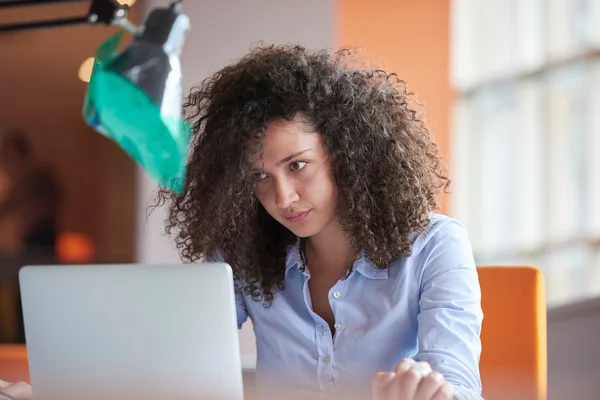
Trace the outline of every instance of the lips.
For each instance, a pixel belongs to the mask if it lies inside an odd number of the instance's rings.
[[[289,213],[284,215],[285,219],[289,221],[290,222],[300,222],[306,219],[308,216],[311,210],[307,210],[305,211]]]

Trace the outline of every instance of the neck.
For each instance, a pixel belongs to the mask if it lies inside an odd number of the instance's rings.
[[[344,276],[354,261],[357,255],[355,250],[351,246],[350,240],[337,221],[333,221],[318,234],[307,239],[305,243],[305,256],[312,274],[324,273]]]

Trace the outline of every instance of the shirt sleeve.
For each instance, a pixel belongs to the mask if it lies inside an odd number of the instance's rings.
[[[480,334],[483,315],[481,307],[481,292],[476,268],[470,243],[465,230],[456,220],[445,221],[424,244],[422,262],[417,270],[421,284],[421,295],[419,303],[418,332],[419,352],[415,358],[429,363],[434,370],[443,374],[444,378],[454,386],[454,398],[458,400],[480,400],[482,391],[479,370],[479,360],[481,352]]]
[[[234,286],[236,309],[237,321],[238,329],[241,329],[243,325],[248,318],[248,313],[247,311],[245,299],[243,295],[243,284],[238,280],[234,278]],[[224,262],[223,257],[219,254],[213,256],[209,256],[205,257],[205,262]]]

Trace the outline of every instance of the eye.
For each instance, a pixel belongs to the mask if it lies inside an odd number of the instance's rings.
[[[255,180],[258,182],[259,182],[265,179],[268,176],[263,172],[256,172],[254,175]]]
[[[290,163],[290,170],[294,171],[298,171],[303,169],[306,166],[307,162],[303,161],[295,161]]]

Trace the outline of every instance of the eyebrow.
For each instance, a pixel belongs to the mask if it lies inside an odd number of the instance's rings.
[[[301,155],[312,150],[312,148],[309,148],[298,152],[286,157],[278,162],[277,165],[278,166],[288,162]]]

